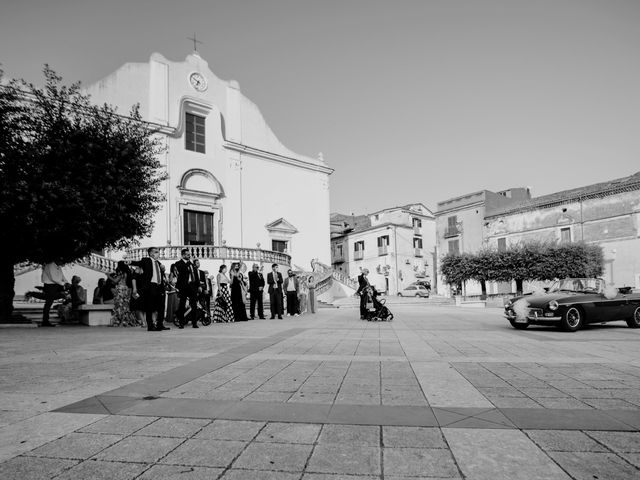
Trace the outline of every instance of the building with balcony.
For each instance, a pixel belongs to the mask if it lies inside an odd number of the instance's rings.
[[[484,241],[487,246],[500,249],[519,242],[540,241],[573,242],[578,240],[603,246],[605,265],[604,279],[607,283],[640,288],[640,210],[640,172],[627,177],[523,200],[512,204],[497,206],[486,212],[484,226]],[[489,293],[503,293],[498,285],[488,285]]]
[[[485,245],[484,236],[484,220],[487,212],[499,207],[513,204],[529,199],[531,195],[528,188],[512,188],[498,192],[494,192],[487,190],[483,190],[452,198],[438,203],[435,215],[436,233],[436,255],[437,259],[448,253],[475,253]],[[446,284],[438,274],[436,278],[436,285],[434,286],[439,294],[450,295],[450,286]],[[468,281],[467,294],[476,294],[481,292],[480,286]]]
[[[370,271],[369,280],[379,291],[394,294],[416,280],[431,280],[434,274],[435,220],[433,213],[422,204],[417,203],[398,207],[393,207],[370,214],[356,216],[352,215],[331,214],[331,241],[332,267],[355,280],[364,267]]]
[[[161,247],[161,260],[170,263],[179,258],[180,247],[198,248],[198,255],[211,272],[223,261],[238,260],[269,262],[276,257],[282,263],[309,267],[312,258],[325,263],[330,262],[329,193],[329,177],[332,172],[320,154],[314,157],[294,153],[280,142],[255,104],[242,93],[237,81],[219,79],[196,51],[181,61],[172,61],[157,53],[152,54],[148,61],[125,64],[103,79],[88,87],[86,91],[97,104],[107,103],[117,107],[120,114],[127,114],[133,104],[139,104],[142,117],[157,133],[166,147],[159,159],[168,176],[162,187],[165,199],[154,220],[154,230],[150,237],[141,240],[141,248],[128,253],[135,258],[143,255],[149,245]],[[33,282],[26,288],[33,289]]]

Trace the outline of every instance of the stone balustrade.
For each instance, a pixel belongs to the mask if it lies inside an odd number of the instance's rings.
[[[105,273],[114,272],[117,265],[117,261],[106,257],[95,254],[92,254],[82,259],[75,262],[97,271]]]
[[[205,260],[242,261],[246,263],[261,263],[270,264],[275,263],[282,265],[291,266],[291,256],[280,252],[260,249],[224,246],[204,245],[187,245],[185,246],[164,246],[158,247],[161,260],[177,260],[181,258],[181,250],[185,248],[190,250],[192,258],[196,258]],[[129,260],[139,260],[147,255],[147,248],[133,248],[126,253]]]

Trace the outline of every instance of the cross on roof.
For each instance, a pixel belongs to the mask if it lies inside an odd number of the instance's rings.
[[[197,44],[203,44],[203,42],[198,40],[197,41],[196,33],[194,33],[193,37],[187,37],[188,39],[193,41],[194,45],[194,51],[197,51]]]

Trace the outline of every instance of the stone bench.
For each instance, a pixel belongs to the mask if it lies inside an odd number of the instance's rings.
[[[78,306],[76,310],[80,323],[89,326],[110,326],[113,308],[113,304],[86,304]]]

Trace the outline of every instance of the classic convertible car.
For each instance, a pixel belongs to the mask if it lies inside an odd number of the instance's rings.
[[[538,294],[530,294],[510,299],[505,304],[505,314],[511,325],[517,329],[524,329],[531,325],[542,325],[555,324],[566,331],[575,332],[586,324],[625,320],[630,328],[640,328],[640,293],[634,293],[630,287],[617,288],[607,287],[602,279],[588,278],[570,278],[555,282],[551,287],[545,289],[546,293]]]

